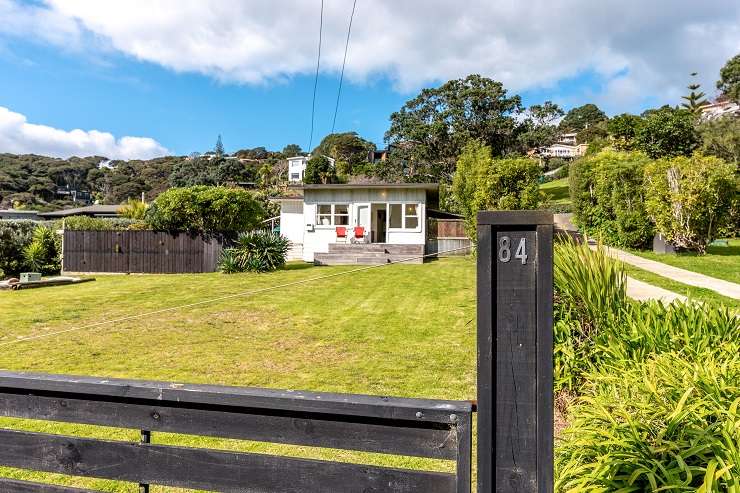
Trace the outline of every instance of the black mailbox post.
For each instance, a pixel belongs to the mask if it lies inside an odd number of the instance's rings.
[[[478,493],[551,493],[553,489],[553,342],[552,338],[553,268],[553,217],[551,213],[540,211],[503,211],[478,213],[477,299],[478,344]]]

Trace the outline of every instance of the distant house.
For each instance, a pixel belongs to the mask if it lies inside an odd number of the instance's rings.
[[[56,187],[55,194],[59,197],[67,198],[72,200],[72,202],[82,202],[88,204],[92,202],[92,193],[88,190],[82,190],[71,187],[69,185],[62,187]]]
[[[92,205],[90,206],[66,209],[56,211],[40,213],[38,215],[43,219],[54,219],[75,216],[104,217],[116,217],[120,216],[119,210],[121,206],[119,205]]]
[[[424,254],[427,233],[426,224],[427,208],[435,208],[438,202],[438,185],[413,183],[399,184],[375,183],[371,184],[332,184],[306,185],[289,188],[295,194],[272,199],[280,205],[280,232],[292,242],[290,258],[323,264],[383,263],[403,257],[420,256]]]
[[[26,210],[10,209],[0,210],[0,220],[40,220],[39,212],[37,211]]]
[[[740,117],[740,105],[725,96],[721,96],[714,101],[714,102],[701,106],[701,118],[705,120],[711,120],[726,116]]]
[[[311,156],[296,156],[287,158],[288,166],[288,179],[290,183],[295,184],[302,183],[304,178],[305,171],[307,163]],[[335,166],[335,160],[329,156],[325,156],[330,162],[331,166]]]
[[[576,131],[571,133],[567,133],[561,134],[558,140],[558,144],[559,143],[575,146],[577,143],[577,135]]]
[[[565,159],[573,159],[585,155],[588,146],[585,144],[572,145],[561,143],[556,143],[539,150],[538,154],[543,157],[555,157]]]
[[[390,151],[388,147],[384,149],[378,149],[369,151],[368,156],[368,162],[373,164],[387,160]]]

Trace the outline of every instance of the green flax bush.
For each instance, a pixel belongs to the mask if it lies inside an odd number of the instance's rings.
[[[219,262],[219,268],[224,273],[247,272],[267,272],[276,270],[285,264],[290,243],[288,239],[275,232],[261,231],[255,231],[240,234],[232,247],[224,250]]]

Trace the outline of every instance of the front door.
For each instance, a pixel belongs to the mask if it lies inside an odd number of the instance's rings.
[[[386,243],[386,209],[380,209],[375,212],[377,212],[377,217],[376,228],[377,226],[376,242],[381,243]]]
[[[356,226],[363,227],[367,238],[370,238],[371,223],[370,218],[370,205],[357,205]]]

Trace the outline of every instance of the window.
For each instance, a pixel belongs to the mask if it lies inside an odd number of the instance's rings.
[[[419,211],[419,204],[415,203],[407,203],[405,204],[389,204],[389,228],[394,229],[418,230],[420,222]]]
[[[300,178],[300,173],[291,173],[290,178],[293,181],[298,181]]]
[[[316,221],[318,225],[327,226],[337,225],[340,226],[349,224],[349,208],[348,204],[317,204],[317,212]]]

